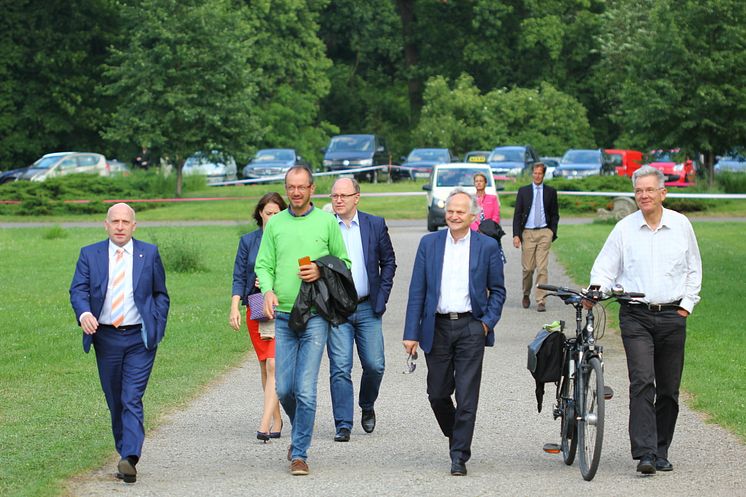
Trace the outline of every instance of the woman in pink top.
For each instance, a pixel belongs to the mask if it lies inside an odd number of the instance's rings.
[[[482,220],[491,219],[499,224],[500,220],[500,204],[497,195],[486,194],[487,179],[483,173],[479,172],[474,175],[473,179],[476,192],[477,201],[482,210],[470,227],[472,230],[477,231]]]

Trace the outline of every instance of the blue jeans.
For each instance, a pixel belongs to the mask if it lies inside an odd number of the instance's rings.
[[[276,388],[279,400],[290,420],[292,426],[291,437],[291,459],[299,459],[306,460],[311,441],[315,419],[317,398],[317,384],[320,365],[330,328],[328,321],[317,315],[313,315],[309,320],[304,331],[297,333],[288,327],[290,313],[276,312],[275,331],[275,368]]]
[[[332,328],[328,340],[327,347],[330,364],[330,384],[334,418],[337,431],[341,428],[352,429],[354,395],[351,374],[353,363],[353,342],[357,344],[357,349],[363,372],[361,379],[359,395],[359,405],[363,411],[372,409],[377,398],[385,369],[384,342],[382,331],[382,319],[374,313],[369,300],[359,304],[355,312],[348,319],[347,323]]]

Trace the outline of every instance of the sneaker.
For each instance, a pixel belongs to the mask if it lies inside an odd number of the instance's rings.
[[[307,464],[304,460],[298,459],[293,459],[290,465],[290,471],[291,475],[298,476],[303,476],[309,474],[309,468]]]

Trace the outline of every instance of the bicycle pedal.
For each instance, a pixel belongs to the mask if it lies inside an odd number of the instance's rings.
[[[613,389],[609,386],[604,385],[604,398],[605,400],[609,400],[613,398],[614,393]]]
[[[543,447],[543,451],[550,454],[558,454],[561,452],[561,448],[559,444],[553,443],[545,443]]]

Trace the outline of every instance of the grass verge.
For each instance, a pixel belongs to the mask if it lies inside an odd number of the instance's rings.
[[[695,222],[694,226],[703,260],[703,282],[700,301],[688,321],[685,367],[682,386],[692,397],[691,406],[706,413],[710,420],[727,428],[746,442],[746,363],[740,354],[746,347],[746,336],[743,332],[743,324],[746,320],[746,291],[741,278],[733,277],[744,272],[739,268],[746,255],[746,240],[743,223]],[[601,224],[587,225],[567,225],[560,227],[560,237],[553,247],[574,281],[587,285],[591,266],[613,226]],[[616,313],[610,312],[608,317],[616,323]]]

